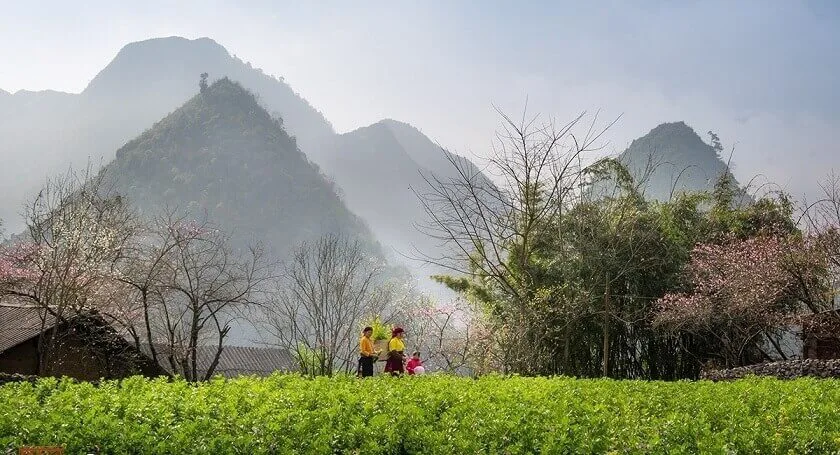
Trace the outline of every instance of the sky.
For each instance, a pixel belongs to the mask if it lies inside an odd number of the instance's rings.
[[[840,92],[834,82],[840,80],[840,3],[832,0],[657,1],[543,2],[458,1],[388,2],[165,1],[121,2],[91,0],[86,2],[0,2],[0,89],[7,91],[48,89],[78,93],[129,42],[164,36],[210,37],[245,61],[287,81],[343,133],[388,117],[411,123],[448,149],[480,160],[487,153],[500,120],[493,106],[517,116],[526,110],[563,123],[584,111],[598,114],[602,125],[622,116],[605,137],[606,153],[617,153],[661,122],[683,120],[703,136],[708,129],[716,131],[727,148],[734,147],[735,175],[742,181],[772,182],[797,196],[815,194],[817,182],[840,163],[834,132],[840,130]]]

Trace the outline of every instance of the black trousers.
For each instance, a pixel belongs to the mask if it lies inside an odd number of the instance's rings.
[[[359,360],[359,371],[361,377],[366,377],[373,376],[374,366],[374,357],[361,356]]]

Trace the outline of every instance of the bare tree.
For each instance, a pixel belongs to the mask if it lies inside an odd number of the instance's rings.
[[[476,314],[463,299],[457,299],[450,305],[438,305],[428,299],[422,299],[421,304],[411,311],[408,326],[409,339],[413,341],[423,357],[433,369],[450,373],[462,373],[476,368],[474,357],[481,348],[479,344],[480,338],[480,332],[475,322]],[[483,354],[477,356],[483,359]]]
[[[269,307],[268,326],[280,345],[287,348],[296,355],[304,373],[315,375],[330,375],[341,372],[348,373],[355,370],[358,356],[358,337],[364,321],[382,313],[388,305],[389,293],[381,285],[383,266],[379,261],[368,255],[359,241],[332,234],[328,234],[313,242],[304,242],[294,252],[282,275],[281,286]]]
[[[146,348],[155,363],[162,364],[164,360],[171,371],[190,381],[208,380],[213,376],[233,323],[248,308],[265,302],[265,286],[273,277],[272,264],[266,261],[261,247],[250,247],[245,250],[238,250],[232,247],[229,237],[206,222],[190,221],[172,211],[158,218],[149,233],[138,243],[118,266],[118,280],[131,290],[132,298],[115,318],[121,321],[132,336],[138,349]],[[206,367],[199,360],[203,352],[201,348],[211,349]]]
[[[429,190],[419,196],[430,221],[421,228],[425,233],[445,245],[447,253],[433,257],[426,254],[424,260],[453,272],[455,276],[437,278],[450,287],[491,305],[499,301],[506,301],[506,323],[520,326],[505,328],[514,337],[505,347],[506,365],[515,366],[517,371],[526,371],[538,333],[529,332],[531,307],[529,303],[534,299],[530,263],[540,238],[557,225],[557,221],[581,196],[580,188],[585,184],[584,163],[590,158],[585,155],[599,149],[598,142],[607,128],[596,128],[597,115],[588,125],[583,123],[584,113],[562,127],[552,122],[540,124],[537,117],[514,120],[499,111],[503,121],[503,130],[498,134],[485,172],[492,176],[493,182],[456,155],[446,154],[456,172],[457,177],[444,179],[431,175],[425,176]]]
[[[788,271],[794,276],[799,286],[799,298],[808,311],[818,316],[808,321],[808,326],[818,321],[821,327],[811,327],[817,331],[828,332],[827,336],[840,338],[838,330],[840,326],[840,277],[840,176],[832,173],[819,184],[823,194],[817,201],[811,204],[806,203],[800,220],[808,234],[804,240],[807,255],[790,255],[790,260],[786,263]],[[815,269],[822,273],[814,273]]]
[[[2,251],[6,271],[0,271],[0,293],[8,298],[37,307],[41,316],[42,329],[38,344],[39,374],[47,374],[55,360],[53,355],[60,343],[58,330],[46,330],[50,325],[66,326],[75,322],[81,316],[107,311],[112,304],[110,296],[109,264],[119,258],[137,231],[132,214],[120,196],[113,193],[106,183],[104,171],[96,173],[90,166],[82,174],[71,170],[61,177],[49,179],[43,188],[26,207],[24,215],[27,231]]]

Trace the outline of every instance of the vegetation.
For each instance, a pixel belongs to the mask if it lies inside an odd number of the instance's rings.
[[[282,117],[284,126],[310,156],[319,149],[318,145],[335,134],[330,123],[286,82],[266,74],[234,56],[221,45],[208,38],[189,40],[178,36],[145,40],[128,44],[104,67],[81,93],[73,94],[51,91],[21,93],[7,97],[0,93],[4,112],[17,114],[4,116],[0,126],[0,135],[3,139],[3,150],[24,157],[14,171],[11,166],[0,167],[0,179],[8,184],[0,201],[0,218],[5,218],[8,234],[21,228],[16,218],[23,203],[29,199],[31,190],[42,184],[45,173],[61,172],[71,165],[78,168],[90,160],[96,163],[111,161],[115,151],[138,134],[178,108],[200,89],[196,85],[199,73],[208,72],[211,78],[227,76],[258,94],[261,102],[273,116]]]
[[[118,382],[104,382],[98,386],[45,379],[34,385],[27,383],[0,386],[0,446],[64,444],[70,453],[81,453],[95,446],[103,453],[366,453],[374,454],[449,453],[792,453],[830,453],[840,450],[840,387],[837,381],[748,379],[731,383],[651,382],[546,378],[506,378],[490,376],[477,380],[449,377],[358,380],[348,377],[306,379],[294,376],[276,376],[265,379],[216,380],[196,386],[182,381],[150,380],[137,377]]]
[[[376,248],[371,234],[362,221],[348,210],[336,194],[336,190],[298,148],[295,138],[289,135],[279,122],[261,107],[253,94],[229,79],[221,79],[212,84],[150,129],[118,150],[114,161],[106,167],[108,177],[113,180],[116,191],[125,195],[141,213],[151,216],[166,208],[181,208],[195,218],[206,218],[225,228],[239,246],[257,240],[267,246],[270,253],[282,258],[303,241],[314,240],[326,233],[341,233],[364,241],[368,251]]]
[[[679,193],[664,203],[644,198],[644,181],[638,181],[618,160],[602,159],[587,167],[581,164],[598,146],[599,128],[579,124],[582,117],[562,128],[527,120],[518,123],[503,115],[505,124],[488,171],[500,176],[503,184],[497,188],[482,180],[469,167],[453,159],[460,178],[430,180],[431,191],[423,199],[430,222],[426,233],[450,246],[450,253],[429,260],[458,273],[437,278],[471,301],[485,318],[485,338],[472,362],[490,369],[529,375],[558,374],[589,377],[668,379],[696,378],[704,365],[738,366],[785,356],[782,339],[786,330],[804,316],[833,309],[839,249],[832,240],[840,226],[836,198],[826,197],[819,226],[798,228],[792,203],[784,194],[769,194],[753,200],[740,197],[743,193],[729,173],[722,173],[711,192]],[[615,189],[607,193],[598,190],[611,186]]]

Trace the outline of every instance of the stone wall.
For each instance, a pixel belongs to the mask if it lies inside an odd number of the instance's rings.
[[[832,378],[840,378],[840,359],[821,360],[817,359],[807,359],[803,360],[797,360],[773,362],[720,370],[705,370],[701,372],[701,379],[716,381],[739,379],[750,375],[761,376],[770,376],[782,379],[793,379],[801,377]]]
[[[33,383],[37,381],[38,377],[29,375],[14,374],[0,373],[0,386],[8,383],[21,382],[31,382]]]

